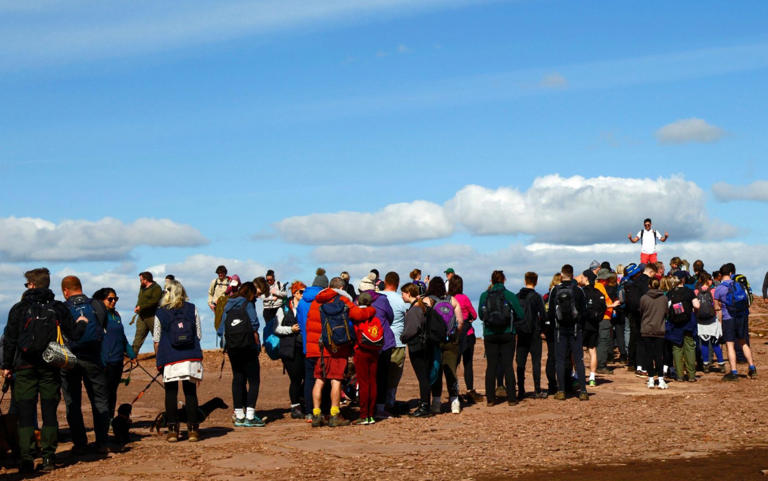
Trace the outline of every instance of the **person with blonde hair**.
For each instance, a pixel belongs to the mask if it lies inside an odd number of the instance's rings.
[[[188,425],[188,441],[193,442],[199,441],[198,404],[196,386],[203,378],[202,351],[200,341],[202,334],[199,314],[195,305],[189,302],[185,289],[180,282],[174,280],[169,282],[156,313],[153,336],[157,368],[162,372],[165,389],[165,408],[168,430],[166,441],[175,443],[179,438],[179,426],[177,422],[178,383],[182,384],[185,399]]]

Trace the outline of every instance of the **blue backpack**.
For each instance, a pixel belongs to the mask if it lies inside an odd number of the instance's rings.
[[[741,316],[748,313],[749,301],[749,297],[743,286],[738,282],[732,280],[728,286],[728,291],[726,295],[725,302],[728,312],[732,316]]]
[[[276,317],[266,322],[263,335],[264,335],[264,345],[265,351],[270,359],[275,360],[280,359],[280,337],[275,334],[275,328],[278,321]]]
[[[91,299],[84,296],[79,296],[73,301],[66,301],[72,316],[76,322],[79,317],[84,317],[88,319],[87,325],[83,334],[77,341],[70,341],[70,347],[73,351],[80,350],[93,346],[99,346],[99,350],[104,337],[104,328],[99,322],[93,307]]]
[[[169,309],[171,316],[170,324],[167,328],[170,343],[173,348],[179,350],[186,350],[195,348],[196,330],[195,319],[186,315],[185,309],[181,308]]]
[[[322,347],[324,347],[332,353],[336,353],[344,346],[355,344],[356,337],[353,329],[350,324],[348,307],[341,299],[338,294],[332,301],[321,305],[320,310],[322,331],[320,341]]]

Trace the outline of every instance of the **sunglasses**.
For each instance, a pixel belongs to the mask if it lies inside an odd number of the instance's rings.
[[[302,294],[303,296],[304,290],[297,290],[295,294],[294,295],[298,294]]]
[[[26,288],[30,288],[31,285],[33,285],[29,282],[25,283],[24,282],[24,287]]]
[[[117,302],[119,299],[120,298],[116,296],[114,297],[108,297],[105,299],[109,302]]]

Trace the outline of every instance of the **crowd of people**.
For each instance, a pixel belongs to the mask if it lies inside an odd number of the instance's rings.
[[[260,355],[281,361],[289,378],[288,399],[291,417],[319,426],[369,425],[394,416],[428,417],[446,411],[460,414],[463,404],[483,402],[490,406],[504,399],[512,406],[525,398],[565,400],[571,396],[588,402],[588,387],[598,386],[598,376],[610,376],[617,361],[645,380],[649,389],[668,389],[670,381],[696,382],[698,372],[721,371],[724,381],[738,381],[737,359],[742,355],[748,366],[747,377],[756,378],[757,371],[749,344],[748,319],[752,295],[748,282],[729,262],[710,274],[701,262],[671,258],[668,271],[656,257],[656,242],[668,239],[652,229],[648,218],[642,231],[628,239],[643,242],[642,263],[613,266],[595,261],[580,273],[567,263],[553,276],[543,296],[537,292],[539,274],[526,271],[520,291],[508,291],[503,270],[493,271],[476,307],[464,293],[463,279],[452,267],[444,270],[445,277],[423,277],[420,269],[412,269],[405,284],[394,270],[381,277],[375,268],[354,286],[347,271],[330,279],[320,267],[311,283],[279,283],[273,270],[246,283],[219,265],[208,291],[208,304],[220,342],[232,367],[232,420],[236,427],[265,427],[256,410],[260,386]],[[160,288],[150,272],[139,273],[140,289],[134,311],[135,339],[129,343],[116,304],[119,298],[114,288],[103,287],[87,298],[77,276],[65,276],[60,285],[65,302],[55,300],[47,268],[28,270],[22,300],[11,309],[2,342],[2,375],[12,387],[12,407],[17,413],[21,471],[34,471],[32,437],[37,424],[37,399],[41,404],[40,450],[42,471],[54,470],[58,427],[56,409],[62,392],[75,455],[89,451],[81,407],[83,384],[91,404],[97,452],[105,453],[111,448],[108,433],[125,364],[133,365],[148,333],[152,334],[156,365],[165,390],[166,441],[181,440],[177,406],[179,385],[185,396],[187,437],[192,443],[200,439],[196,386],[203,378],[202,328],[198,308],[190,302],[184,286],[170,274]],[[419,398],[414,408],[396,399],[407,356],[419,384]],[[480,324],[486,359],[483,396],[475,389],[473,358]],[[359,415],[352,421],[340,411],[347,402],[359,404]],[[526,370],[530,356],[533,390],[526,389]],[[457,367],[463,362],[465,392],[461,394]],[[544,387],[541,377],[543,345],[547,346]],[[263,299],[263,312],[257,313],[255,300]],[[721,345],[727,348],[727,366]],[[447,404],[443,405],[443,379]],[[590,357],[585,367],[584,349]]]

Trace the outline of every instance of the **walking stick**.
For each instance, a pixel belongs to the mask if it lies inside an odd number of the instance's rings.
[[[153,377],[151,373],[145,369],[142,365],[137,362],[138,367],[142,369],[149,377]],[[158,381],[154,381],[158,384],[162,386],[164,385]],[[155,379],[159,376],[154,376],[153,380],[157,380]]]
[[[139,392],[135,399],[131,402],[131,405],[138,401],[151,386],[155,381],[159,384],[161,384],[157,380],[157,379],[162,373],[163,372],[159,372],[156,376],[153,377],[151,381],[147,384],[143,390]]]

